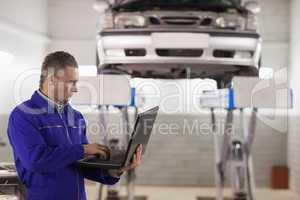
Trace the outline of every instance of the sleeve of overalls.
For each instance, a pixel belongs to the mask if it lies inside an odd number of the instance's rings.
[[[83,158],[84,152],[83,146],[80,144],[72,145],[68,145],[48,146],[41,135],[36,125],[35,126],[31,115],[25,113],[19,109],[15,109],[10,116],[8,126],[8,134],[10,142],[13,148],[15,154],[21,161],[25,168],[31,171],[41,172],[48,172],[55,171],[66,166],[71,164],[78,160]]]
[[[90,180],[102,183],[103,184],[112,185],[118,182],[120,178],[112,177],[108,172],[108,170],[100,169],[87,168],[81,167],[80,170],[84,177]],[[82,144],[87,144],[89,143],[87,138],[86,135],[86,124],[84,119],[82,115],[81,114],[83,124],[80,124],[84,126],[84,130],[82,135],[81,136]]]

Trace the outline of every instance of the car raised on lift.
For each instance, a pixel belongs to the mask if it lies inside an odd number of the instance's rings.
[[[228,0],[122,0],[109,3],[104,13],[102,28],[98,36],[97,44],[99,63],[99,68],[105,71],[109,70],[127,73],[134,77],[153,78],[213,78],[227,83],[235,75],[257,76],[260,64],[261,50],[261,38],[258,30],[257,15],[260,10],[258,3],[254,1]]]

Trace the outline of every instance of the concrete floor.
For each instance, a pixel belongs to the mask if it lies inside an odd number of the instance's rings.
[[[196,200],[196,197],[200,196],[201,197],[213,197],[215,194],[215,189],[213,188],[179,187],[171,187],[137,186],[136,189],[136,193],[139,197],[139,195],[148,197],[148,200]],[[276,191],[269,189],[257,189],[256,193],[257,195],[257,200],[300,200],[300,195],[287,190],[276,190]],[[87,184],[87,192],[88,200],[96,200],[97,188],[96,184]],[[122,195],[126,194],[126,188],[122,186],[119,186],[121,196]],[[230,191],[226,190],[224,194],[229,196]],[[106,191],[107,187],[103,190]]]

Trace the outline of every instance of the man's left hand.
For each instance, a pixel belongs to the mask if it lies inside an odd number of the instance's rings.
[[[124,172],[135,169],[137,167],[141,164],[142,150],[142,145],[139,145],[137,148],[137,149],[133,157],[132,161],[129,165],[124,167],[121,169],[117,171],[113,170],[110,170],[111,173],[110,174],[117,177],[121,176]]]
[[[141,164],[142,150],[142,145],[140,144],[137,148],[137,149],[133,157],[131,164],[129,164],[129,165],[122,168],[121,171],[123,172],[128,171],[134,169],[140,165]]]

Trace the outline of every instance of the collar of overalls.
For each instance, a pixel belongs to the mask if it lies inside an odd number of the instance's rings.
[[[32,101],[38,106],[44,109],[49,113],[57,113],[61,114],[65,112],[67,112],[68,106],[69,108],[69,103],[63,104],[59,104],[55,102],[47,96],[44,94],[43,94],[41,90],[36,90],[38,91],[35,91],[31,98]]]

